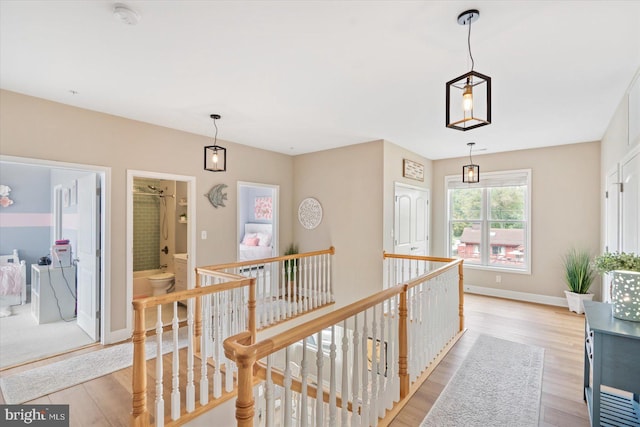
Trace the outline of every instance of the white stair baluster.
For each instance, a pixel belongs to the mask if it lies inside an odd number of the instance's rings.
[[[179,361],[179,328],[178,307],[178,303],[176,300],[173,304],[173,317],[172,322],[173,344],[172,367],[172,381],[171,404],[171,420],[177,420],[180,416],[181,409],[180,398],[179,371],[180,366]]]
[[[359,384],[360,373],[358,361],[361,355],[359,351],[359,339],[358,316],[357,313],[354,317],[353,340],[353,359],[352,382],[352,421],[351,425],[356,426],[360,425],[361,402],[359,396],[360,389]]]
[[[329,356],[330,358],[330,383],[329,406],[329,426],[336,426],[336,354],[335,331],[335,326],[331,326],[331,337],[330,352]]]
[[[385,335],[385,302],[382,302],[380,309],[380,344],[379,365],[377,378],[379,383],[378,388],[378,392],[376,398],[378,410],[378,418],[384,418],[386,407],[385,400],[387,372],[387,362],[386,358],[387,346],[388,346]]]
[[[303,266],[304,264],[303,273],[304,280],[303,289],[305,290],[304,301],[304,308],[305,312],[310,310],[310,302],[311,294],[310,290],[309,277],[308,258],[305,257],[303,260]]]
[[[222,395],[222,376],[220,367],[222,362],[221,355],[223,351],[222,346],[221,314],[220,299],[220,294],[218,293],[213,294],[213,315],[212,319],[213,325],[214,355],[213,380],[213,397],[217,399]]]
[[[327,265],[328,263],[327,272],[327,287],[329,294],[329,300],[330,302],[334,302],[333,286],[332,281],[332,266],[331,262],[332,256],[333,255],[327,255]]]
[[[348,349],[347,322],[345,319],[342,324],[343,333],[342,340],[342,360],[341,367],[342,365],[341,374],[341,426],[348,426],[348,408],[347,406],[349,393],[348,392]]]
[[[162,340],[163,334],[162,311],[162,306],[158,304],[157,309],[156,334],[156,387],[155,410],[155,414],[156,420],[155,425],[160,426],[164,426],[164,410],[163,387],[163,361]]]
[[[307,343],[307,339],[303,339],[303,346],[301,366],[301,377],[302,393],[300,401],[300,427],[307,427],[308,423],[308,411],[307,392],[308,370]]]
[[[323,426],[324,422],[323,415],[324,415],[323,406],[324,401],[323,399],[324,395],[323,390],[323,373],[324,355],[322,345],[322,331],[317,333],[316,340],[317,345],[316,354],[316,375],[317,379],[316,384],[316,403],[315,408],[316,421],[315,426]]]
[[[369,426],[369,409],[368,376],[368,337],[367,310],[364,310],[364,319],[362,331],[362,359],[363,365],[361,370],[362,380],[362,419],[361,424],[365,426]]]
[[[371,399],[369,420],[371,425],[377,426],[377,411],[378,378],[378,364],[377,351],[378,347],[377,334],[377,329],[376,304],[372,308],[372,320],[371,358]]]
[[[200,388],[200,404],[205,405],[208,401],[208,393],[209,387],[207,369],[207,359],[209,348],[209,338],[211,318],[210,313],[211,304],[210,303],[210,294],[208,295],[203,295],[202,300],[203,331],[201,338],[201,365]]]
[[[194,351],[193,347],[194,339],[194,308],[195,298],[193,297],[188,299],[187,304],[187,321],[188,333],[187,356],[187,375],[186,398],[186,409],[189,413],[194,411],[195,407],[195,396],[194,373]]]
[[[284,402],[283,425],[286,427],[290,427],[292,419],[292,393],[291,388],[292,382],[291,365],[291,360],[290,347],[286,347],[285,352],[285,359],[284,382]]]

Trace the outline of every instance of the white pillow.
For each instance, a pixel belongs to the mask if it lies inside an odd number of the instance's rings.
[[[257,237],[259,238],[259,246],[264,246],[266,247],[271,246],[272,240],[272,235],[267,233],[257,233]]]

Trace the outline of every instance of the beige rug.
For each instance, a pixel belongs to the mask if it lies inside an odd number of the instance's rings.
[[[129,342],[109,347],[101,350],[80,355],[58,362],[0,378],[0,388],[7,404],[18,404],[31,401],[37,398],[131,366],[133,358],[133,344]],[[147,338],[145,351],[148,360],[157,355],[156,337]],[[163,355],[173,350],[172,332],[164,332],[163,337]],[[182,348],[187,346],[187,328],[181,328],[179,334],[178,348]]]
[[[500,427],[538,427],[544,358],[544,349],[487,336],[482,334],[473,346],[464,362],[442,392],[422,423],[420,427]]]

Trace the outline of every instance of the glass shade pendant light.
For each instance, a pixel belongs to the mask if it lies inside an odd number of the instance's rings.
[[[209,116],[213,119],[215,130],[214,145],[204,147],[204,169],[213,172],[219,172],[226,171],[226,148],[217,145],[217,136],[218,130],[216,120],[221,118],[221,116],[217,114],[212,114]]]
[[[479,10],[468,10],[458,16],[458,24],[463,25],[468,25],[468,50],[471,61],[471,70],[464,74],[446,83],[446,126],[450,128],[465,131],[490,124],[491,120],[491,78],[474,70],[474,61],[471,51],[470,37],[471,33],[471,24],[479,19]]]
[[[466,143],[469,147],[469,152],[470,164],[463,166],[463,174],[462,178],[464,183],[478,183],[480,178],[480,170],[479,165],[473,163],[471,153],[472,149],[475,144],[474,142]]]

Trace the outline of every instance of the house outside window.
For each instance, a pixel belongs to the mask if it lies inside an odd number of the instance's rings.
[[[515,272],[530,274],[531,268],[531,252],[530,247],[531,237],[530,216],[531,170],[516,170],[514,171],[490,172],[482,173],[480,182],[476,184],[463,183],[459,175],[445,177],[445,186],[447,197],[447,220],[448,226],[447,243],[449,257],[463,258],[467,267],[483,269],[511,270]]]

